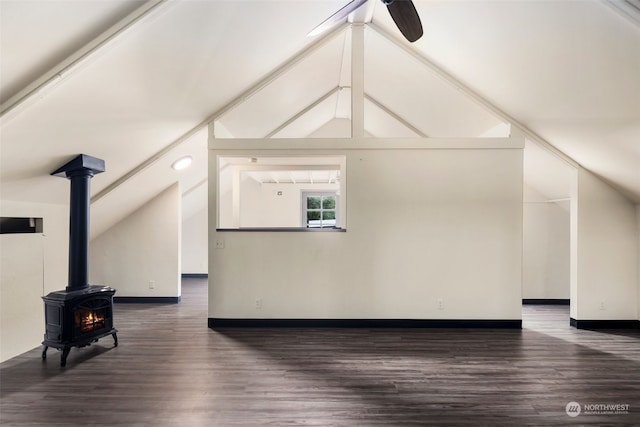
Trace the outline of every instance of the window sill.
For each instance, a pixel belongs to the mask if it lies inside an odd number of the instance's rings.
[[[346,232],[346,229],[342,228],[332,227],[334,228],[317,228],[295,227],[246,227],[242,228],[216,228],[216,232]]]

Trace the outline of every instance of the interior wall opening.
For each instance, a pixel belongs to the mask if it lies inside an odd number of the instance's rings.
[[[221,156],[218,160],[218,198],[217,229],[342,229],[346,228],[345,165],[345,156],[314,156],[308,157],[294,156],[284,157],[262,156],[243,156],[239,157]]]
[[[571,211],[572,195],[572,181],[575,168],[533,141],[526,140],[524,154],[523,229],[523,266],[522,287],[523,311],[533,310],[537,307],[542,310],[541,314],[565,317],[568,324],[571,299],[570,289],[571,277],[570,263],[571,257],[570,238],[572,215]],[[550,307],[545,311],[543,306],[557,306],[554,308]]]

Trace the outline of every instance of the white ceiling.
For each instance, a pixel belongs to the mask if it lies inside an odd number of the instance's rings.
[[[316,156],[312,157],[292,156],[285,157],[271,156],[261,157],[220,157],[219,162],[220,170],[224,170],[228,165],[232,165],[248,177],[262,184],[335,184],[339,181],[341,168],[340,164],[344,162],[344,158],[333,156]]]
[[[350,31],[341,31],[324,41],[306,36],[312,28],[345,4],[347,0],[249,1],[213,0],[160,1],[74,0],[0,0],[0,93],[4,107],[16,105],[1,118],[0,176],[2,199],[66,203],[69,184],[47,174],[81,152],[105,159],[108,171],[93,178],[92,235],[96,235],[179,179],[185,197],[186,215],[206,206],[206,121],[214,119],[226,133],[238,137],[346,136],[350,111]],[[604,1],[489,1],[485,0],[415,1],[426,34],[413,45],[403,41],[381,2],[371,0],[372,22],[365,33],[365,126],[368,136],[482,136],[503,128],[504,119],[467,96],[464,86],[581,165],[606,179],[638,204],[640,198],[640,26]],[[76,62],[49,86],[19,104],[14,102],[43,80],[80,56]],[[550,168],[527,168],[527,180],[548,187]],[[196,161],[191,169],[178,173],[168,167],[182,153],[192,154]],[[460,82],[457,88],[425,64],[434,64]],[[556,198],[558,190],[549,188],[549,198]],[[138,17],[139,6],[150,10]]]

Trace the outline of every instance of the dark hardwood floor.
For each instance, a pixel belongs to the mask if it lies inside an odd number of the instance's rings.
[[[120,304],[115,306],[115,324],[119,331],[119,347],[113,348],[109,337],[89,347],[72,350],[65,369],[59,367],[59,353],[51,349],[47,360],[42,362],[40,347],[0,364],[0,425],[80,426],[85,425],[116,426],[383,426],[428,425],[447,426],[640,425],[640,331],[591,331],[570,329],[567,306],[524,306],[523,330],[443,329],[228,329],[215,331],[207,328],[207,300],[206,279],[184,279],[182,304]],[[629,405],[627,414],[586,414],[604,404]],[[570,418],[564,408],[571,401],[580,403],[582,414]]]

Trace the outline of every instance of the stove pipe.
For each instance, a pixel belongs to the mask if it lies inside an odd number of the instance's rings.
[[[90,196],[90,180],[94,175],[105,171],[105,164],[104,160],[81,154],[55,171],[51,175],[70,179],[70,217],[69,240],[69,271],[67,291],[80,290],[89,286],[88,282],[89,228]]]

